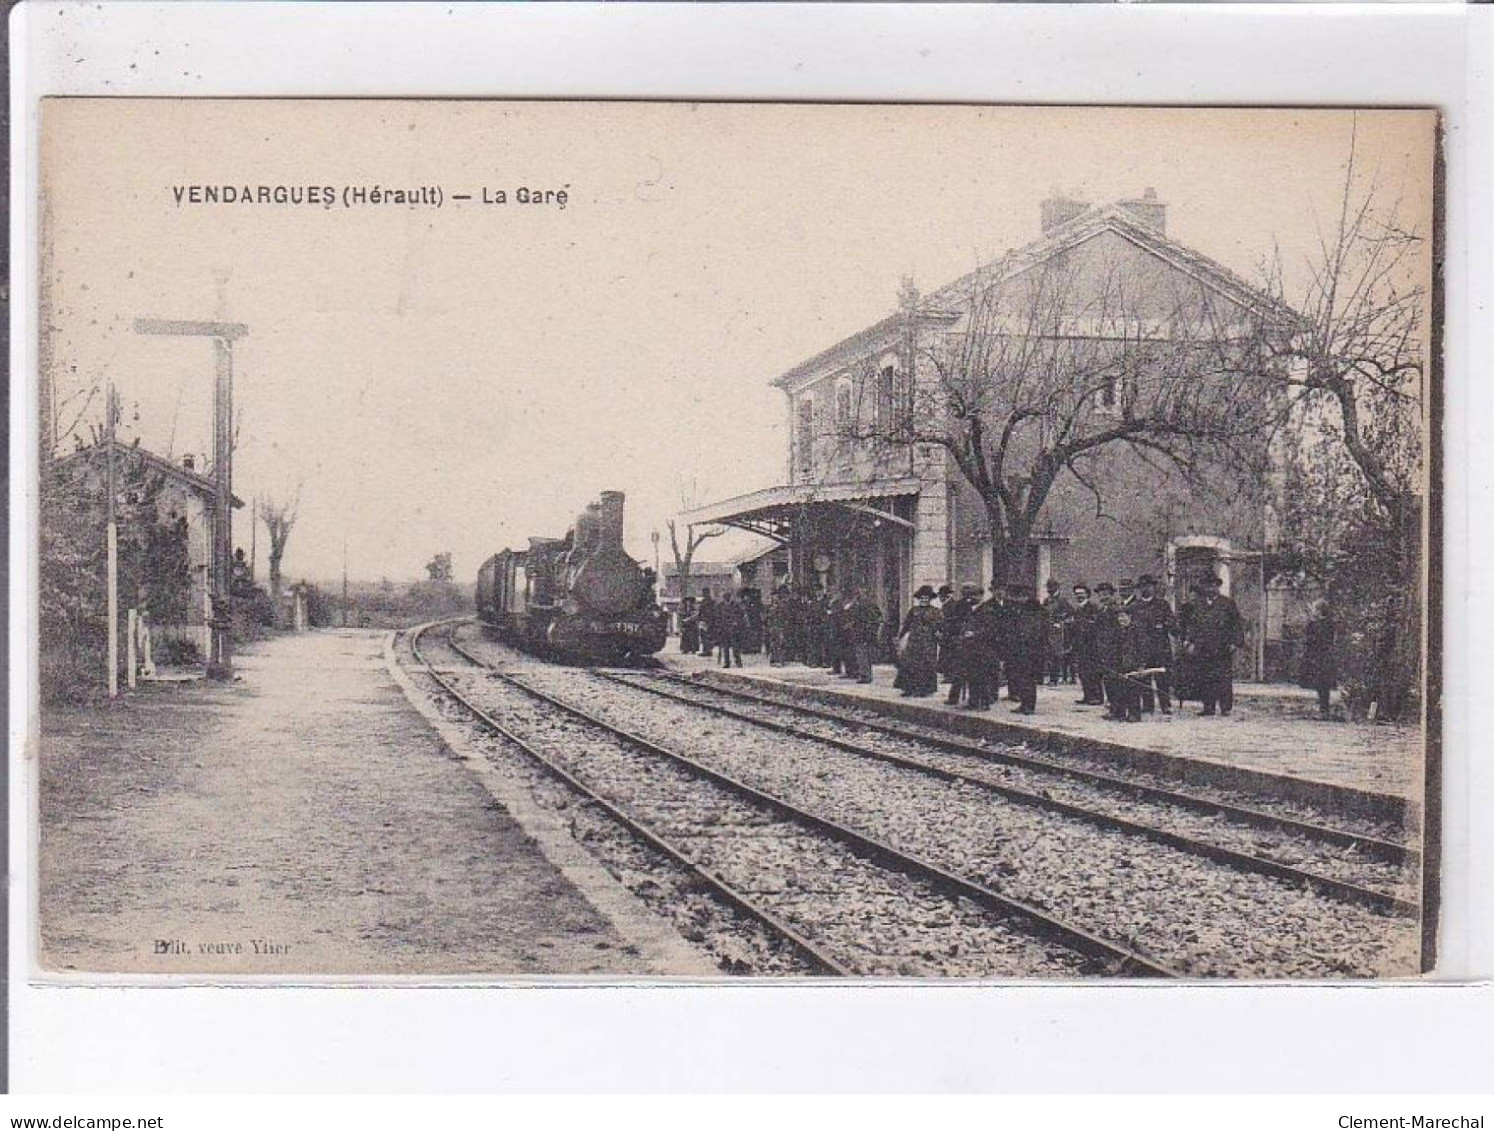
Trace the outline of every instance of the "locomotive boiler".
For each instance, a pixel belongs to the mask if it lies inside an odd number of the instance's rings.
[[[503,639],[537,654],[574,662],[622,663],[639,660],[662,649],[667,637],[667,616],[655,603],[650,576],[623,548],[624,493],[608,490],[581,512],[564,538],[530,537],[528,549],[505,549],[482,563],[476,585],[477,616]]]

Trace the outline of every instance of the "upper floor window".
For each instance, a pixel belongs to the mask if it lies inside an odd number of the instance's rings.
[[[852,386],[849,378],[843,378],[836,382],[835,391],[835,425],[838,431],[848,431],[853,427]]]
[[[880,428],[884,431],[891,429],[895,424],[896,393],[897,385],[895,368],[888,363],[880,369],[877,376],[877,421]]]
[[[815,430],[814,411],[814,402],[812,396],[804,396],[798,403],[798,414],[796,430],[797,454],[797,463],[799,474],[808,474],[813,471]]]
[[[1099,412],[1109,415],[1115,414],[1119,408],[1119,378],[1112,377],[1108,379],[1100,389],[1096,402],[1096,407]]]
[[[1133,377],[1117,377],[1108,378],[1100,388],[1094,402],[1096,411],[1101,414],[1111,416],[1120,416],[1128,407],[1134,409],[1138,391],[1137,380]]]

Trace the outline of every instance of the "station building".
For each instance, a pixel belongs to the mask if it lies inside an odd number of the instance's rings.
[[[1263,315],[1280,317],[1284,308],[1215,261],[1177,242],[1166,233],[1167,206],[1149,189],[1139,198],[1097,207],[1056,195],[1041,204],[1040,237],[991,266],[921,297],[906,283],[897,310],[799,364],[771,382],[784,392],[789,437],[785,482],[684,512],[684,524],[724,524],[761,535],[786,548],[791,576],[825,588],[854,584],[876,597],[891,633],[920,585],[992,584],[992,545],[985,504],[944,446],[847,439],[859,422],[879,423],[938,380],[927,360],[941,337],[963,335],[969,326],[972,289],[1030,277],[1056,261],[1080,280],[1103,277],[1135,297],[1134,315],[1148,335],[1164,334],[1180,299],[1244,324]],[[1248,622],[1247,646],[1236,656],[1239,676],[1261,678],[1267,669],[1265,626],[1285,621],[1267,609],[1268,484],[1259,476],[1218,471],[1212,490],[1200,491],[1164,463],[1114,443],[1088,467],[1103,489],[1099,495],[1069,471],[1059,473],[1031,538],[1024,576],[1041,590],[1050,578],[1063,587],[1149,573],[1161,578],[1172,602],[1187,598],[1192,581],[1208,570],[1217,571]],[[1082,286],[1064,334],[1103,336],[1130,332],[1087,321]],[[1121,392],[1107,389],[1094,399],[1092,412],[1119,416]]]

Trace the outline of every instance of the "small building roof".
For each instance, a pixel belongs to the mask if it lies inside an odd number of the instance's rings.
[[[820,503],[840,503],[883,498],[891,498],[919,494],[921,483],[915,478],[835,483],[807,483],[770,487],[684,512],[678,516],[680,522],[687,525],[698,525],[751,519],[771,516],[775,511]]]
[[[217,490],[213,480],[137,445],[128,445],[116,440],[114,444],[116,451],[122,455],[138,457],[153,470],[184,485],[194,492],[210,500],[216,498]],[[107,448],[108,440],[58,458],[56,462],[59,466],[81,461],[92,461],[102,456]],[[236,496],[231,496],[231,504],[235,509],[244,507],[243,501]]]

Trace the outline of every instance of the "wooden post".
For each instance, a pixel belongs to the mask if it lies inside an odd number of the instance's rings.
[[[127,619],[128,627],[126,640],[127,648],[127,685],[133,691],[137,685],[137,642],[139,627],[139,620],[137,610],[133,607],[128,610]]]
[[[117,524],[111,517],[107,525],[107,661],[108,665],[107,682],[108,695],[112,699],[118,695],[118,590],[117,565]]]
[[[115,391],[111,380],[106,390],[106,543],[107,639],[107,691],[110,698],[118,697],[118,590],[115,452]]]
[[[171,336],[211,337],[214,341],[215,359],[214,415],[215,419],[214,452],[215,501],[212,525],[212,595],[209,634],[209,678],[232,679],[232,565],[231,503],[232,498],[232,342],[248,334],[247,326],[238,323],[138,318],[134,322],[135,333]]]
[[[213,630],[212,651],[209,676],[220,679],[232,679],[232,535],[231,531],[232,389],[232,341],[223,337],[214,337],[216,369],[214,400],[215,431],[214,440],[214,502],[212,571],[213,587]]]
[[[153,659],[153,642],[148,615],[142,614],[140,622],[141,628],[142,668],[143,675],[148,678],[155,678],[156,671]]]

